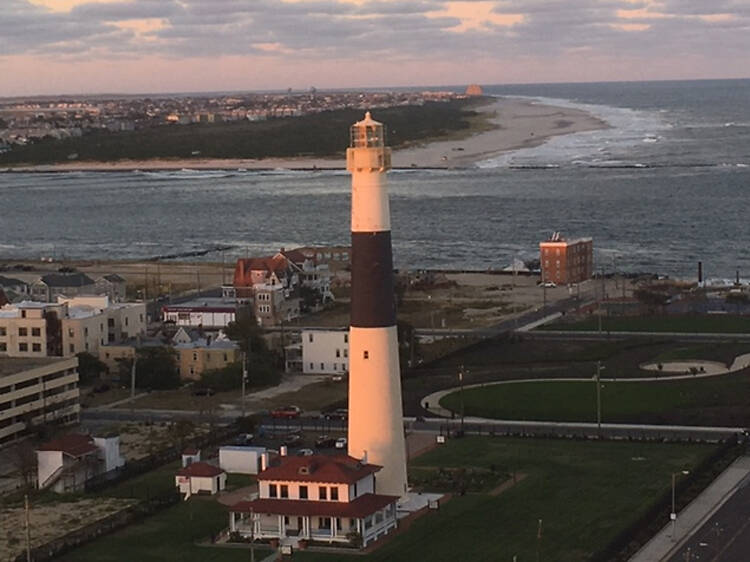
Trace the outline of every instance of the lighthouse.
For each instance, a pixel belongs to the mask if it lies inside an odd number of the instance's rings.
[[[364,119],[350,128],[350,147],[347,151],[347,168],[352,175],[351,236],[351,322],[349,336],[349,393],[348,454],[382,466],[377,478],[377,493],[404,497],[407,491],[406,461],[394,291],[390,217],[386,172],[391,168],[391,150],[385,146],[384,127],[367,112]]]

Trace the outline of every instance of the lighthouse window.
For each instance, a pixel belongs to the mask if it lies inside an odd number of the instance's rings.
[[[369,353],[368,351],[364,351],[363,354],[363,358],[365,359],[369,359]]]

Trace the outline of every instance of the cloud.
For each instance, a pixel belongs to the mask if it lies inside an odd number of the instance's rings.
[[[656,57],[702,55],[708,50],[717,55],[750,47],[750,6],[747,0],[418,0],[94,0],[66,0],[66,10],[51,10],[49,0],[5,0],[0,26],[0,54],[61,57],[140,57],[145,54],[174,58],[238,56],[285,57],[322,63],[328,60],[353,61],[377,57],[420,64],[481,59],[504,61],[514,57],[564,58],[568,53],[591,52],[600,56],[642,58],[646,64]]]

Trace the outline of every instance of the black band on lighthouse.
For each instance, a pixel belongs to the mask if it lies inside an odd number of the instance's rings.
[[[381,232],[352,232],[351,294],[351,326],[365,328],[396,326],[396,315],[394,295],[393,269],[390,230]]]

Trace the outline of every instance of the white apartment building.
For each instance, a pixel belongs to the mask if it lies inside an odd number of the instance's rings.
[[[72,424],[79,422],[79,413],[78,362],[77,358],[64,359],[42,358],[28,359],[3,357],[0,361],[0,447],[25,435],[30,426],[53,423],[62,424]]]
[[[344,374],[348,372],[349,366],[349,344],[348,340],[349,330],[345,329],[312,329],[302,330],[301,335],[302,359],[302,374]]]

